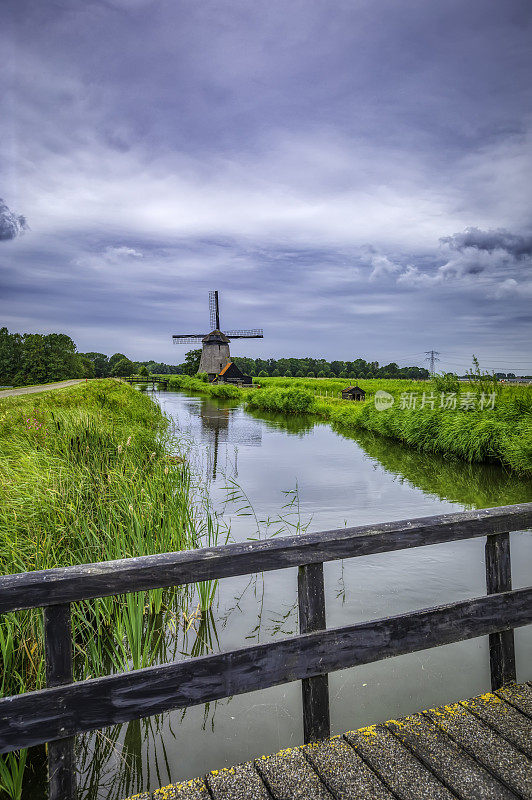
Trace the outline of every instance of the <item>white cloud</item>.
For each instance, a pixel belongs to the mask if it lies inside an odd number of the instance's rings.
[[[133,248],[122,246],[109,246],[104,250],[103,256],[107,261],[118,262],[128,258],[143,258],[143,253]]]
[[[440,273],[436,273],[435,275],[430,275],[422,271],[417,266],[409,265],[404,272],[399,275],[397,279],[397,283],[407,286],[416,287],[426,287],[433,286],[438,283],[441,283],[442,277]]]
[[[393,262],[387,257],[383,255],[376,254],[371,257],[370,262],[372,269],[369,278],[370,281],[374,281],[382,277],[388,277],[396,273],[401,271],[401,266]]]
[[[511,298],[518,299],[523,299],[532,298],[532,281],[519,281],[513,278],[509,278],[491,287],[490,295],[496,299],[507,299]]]

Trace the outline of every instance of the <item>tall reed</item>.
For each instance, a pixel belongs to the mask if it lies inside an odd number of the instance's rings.
[[[189,469],[183,449],[157,404],[128,385],[111,380],[99,380],[59,391],[0,400],[0,569],[3,574],[180,550],[217,543],[219,527],[204,491]],[[158,590],[73,604],[72,612],[76,678],[94,677],[111,671],[145,667],[165,657],[169,621],[179,613],[181,598],[177,590]],[[0,689],[3,696],[36,689],[44,685],[42,612],[33,610],[0,617]],[[25,762],[25,754],[1,760],[0,781],[9,797],[16,797]],[[202,596],[202,607],[212,603],[214,595],[212,588]]]

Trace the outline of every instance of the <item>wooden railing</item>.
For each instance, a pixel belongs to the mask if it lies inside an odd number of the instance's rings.
[[[138,384],[147,383],[158,384],[162,384],[167,388],[169,381],[169,377],[164,377],[149,375],[151,376],[128,376],[120,379],[131,384]]]
[[[74,737],[83,732],[301,679],[305,742],[327,737],[330,733],[328,683],[328,672],[489,634],[492,689],[516,679],[513,629],[532,622],[532,587],[511,590],[509,532],[532,526],[532,503],[525,504],[321,532],[268,540],[233,544],[215,548],[164,554],[12,575],[0,576],[0,613],[43,607],[44,619],[47,689],[0,699],[0,752],[8,752],[48,742],[49,800],[70,800],[76,796]],[[70,603],[88,599],[298,566],[298,582],[300,635],[226,652],[95,679],[73,682]],[[486,536],[486,568],[487,596],[333,629],[326,630],[323,567],[324,562],[472,538]]]

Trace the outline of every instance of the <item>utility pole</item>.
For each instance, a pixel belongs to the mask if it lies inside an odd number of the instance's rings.
[[[434,376],[435,362],[441,360],[437,357],[441,354],[437,351],[432,350],[430,351],[426,351],[426,356],[428,357],[424,360],[430,361],[430,372],[432,376]]]

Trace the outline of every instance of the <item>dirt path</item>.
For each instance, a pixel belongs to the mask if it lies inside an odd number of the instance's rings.
[[[7,397],[36,393],[51,390],[60,389],[80,383],[85,382],[85,379],[72,379],[54,383],[25,387],[16,388],[4,390],[0,390],[0,399]]]

